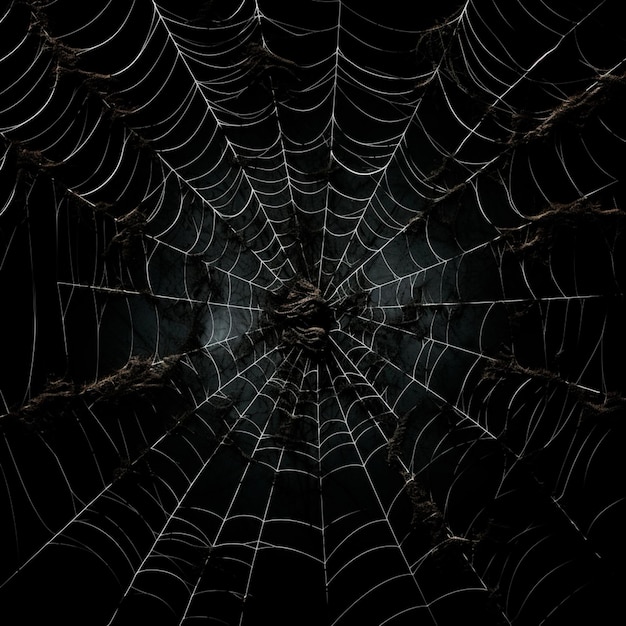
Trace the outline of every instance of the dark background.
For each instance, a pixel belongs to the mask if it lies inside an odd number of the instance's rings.
[[[610,623],[619,612],[623,573],[624,289],[623,201],[625,41],[616,2],[336,2],[68,2],[13,1],[0,11],[0,270],[5,356],[0,382],[0,607],[5,624],[33,624],[58,618],[69,624],[457,624],[461,619],[483,624]],[[321,350],[298,338],[316,316],[277,317],[297,278],[309,281],[329,309]]]

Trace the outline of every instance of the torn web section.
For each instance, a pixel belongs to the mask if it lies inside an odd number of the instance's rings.
[[[102,469],[86,451],[88,433],[77,426],[77,415],[87,413],[84,402],[78,397],[80,387],[70,380],[62,380],[68,368],[67,339],[64,327],[64,314],[58,294],[59,262],[65,239],[60,231],[65,210],[91,217],[92,212],[82,213],[80,203],[69,200],[62,184],[43,174],[37,176],[29,172],[12,149],[5,157],[0,174],[12,194],[0,218],[3,246],[0,277],[3,287],[13,292],[16,298],[14,307],[7,308],[2,315],[20,344],[13,357],[13,365],[3,373],[2,396],[4,403],[0,428],[2,441],[1,463],[3,480],[1,524],[4,536],[9,537],[1,577],[3,583],[71,516],[82,499],[93,493],[102,482]],[[96,370],[96,361],[91,354],[84,357],[85,379],[90,380]],[[72,445],[76,446],[73,455],[76,465],[65,465],[65,460],[71,453]],[[88,303],[84,313],[87,318],[93,311],[92,303]],[[94,330],[91,326],[90,343],[95,344]],[[63,441],[60,445],[51,445],[58,437]],[[37,455],[37,464],[32,463],[32,454]],[[90,244],[90,225],[86,234]],[[93,263],[93,257],[88,253],[89,262]]]
[[[80,593],[73,601],[98,612],[109,602],[116,577],[103,563],[105,553],[112,569],[125,569],[126,555],[117,560],[116,545],[123,552],[131,549],[133,531],[126,533],[108,527],[93,531],[110,500],[105,496],[112,484],[128,474],[145,481],[150,472],[138,462],[142,452],[167,430],[170,419],[182,410],[180,402],[174,402],[165,378],[158,376],[150,361],[134,361],[131,367],[108,376],[103,364],[101,326],[108,305],[116,298],[129,306],[134,297],[144,297],[120,288],[113,258],[107,258],[106,249],[116,232],[111,216],[101,214],[50,180],[41,179],[41,189],[31,197],[48,210],[35,215],[30,227],[35,233],[44,223],[52,221],[44,234],[48,244],[35,248],[39,253],[47,253],[51,244],[59,247],[54,254],[44,254],[49,282],[36,287],[40,298],[47,294],[48,309],[41,318],[55,319],[52,304],[58,301],[63,331],[55,336],[62,342],[66,364],[59,372],[70,377],[47,385],[39,395],[18,410],[19,421],[4,432],[3,468],[15,467],[6,476],[8,511],[17,527],[32,530],[29,540],[16,536],[17,555],[7,563],[14,569],[2,577],[2,584],[12,577],[2,591],[4,599],[20,596],[11,592],[16,584],[42,589],[42,603],[19,611],[28,620],[44,607],[60,610],[69,600],[67,594]],[[63,559],[71,573],[58,585],[48,579],[57,559]],[[38,449],[38,480],[29,475],[32,464],[21,455]],[[127,335],[112,349],[115,357],[126,363],[128,339]],[[43,340],[50,343],[55,337],[47,323],[37,325]],[[89,587],[82,584],[85,569],[91,572]],[[119,523],[133,525],[132,515]],[[98,499],[101,507],[96,511],[92,504]],[[164,412],[159,416],[155,404]]]
[[[57,224],[55,210],[41,210],[49,202],[56,203],[63,190],[45,177],[16,179],[14,154],[7,154],[0,169],[0,177],[10,182],[6,188],[11,192],[0,218],[2,254],[0,258],[0,279],[3,289],[16,295],[14,305],[4,307],[3,318],[11,332],[17,332],[20,338],[19,349],[13,351],[13,365],[4,372],[1,393],[2,413],[17,409],[40,392],[50,377],[62,377],[66,366],[66,350],[62,319],[62,312],[58,303],[56,283],[57,275],[55,262],[58,244],[55,235]]]

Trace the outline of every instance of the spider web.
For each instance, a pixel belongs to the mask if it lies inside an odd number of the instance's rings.
[[[622,164],[626,156],[623,116],[625,45],[616,3],[478,0],[421,6],[395,1],[371,6],[347,0],[184,2],[180,0],[14,1],[0,13],[0,262],[6,354],[0,390],[1,601],[8,623],[21,624],[58,617],[71,624],[358,624],[450,624],[467,615],[484,624],[567,624],[576,617],[594,622],[618,609],[623,541],[623,368],[615,366],[624,352]]]

